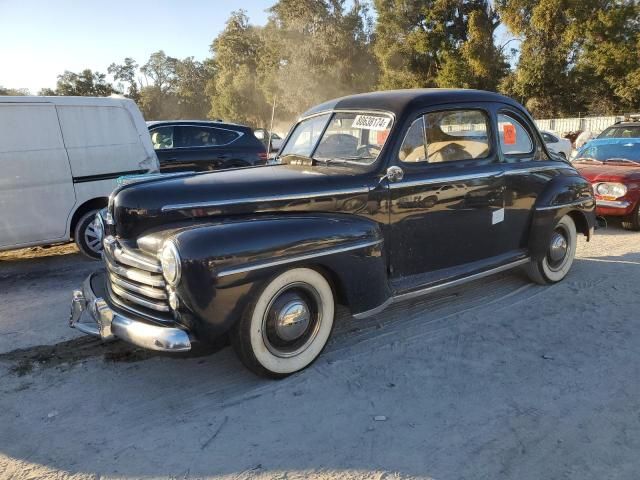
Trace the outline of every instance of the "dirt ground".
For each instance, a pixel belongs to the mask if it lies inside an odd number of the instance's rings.
[[[25,479],[107,478],[362,479],[637,479],[640,471],[640,233],[629,233],[612,224],[588,244],[580,240],[577,260],[567,280],[548,288],[531,284],[518,272],[502,274],[411,303],[399,304],[374,318],[357,322],[342,311],[331,344],[310,369],[281,381],[262,380],[245,371],[229,347],[179,356],[153,355],[116,342],[106,346],[67,327],[69,294],[98,264],[81,258],[72,246],[0,254],[0,478]]]

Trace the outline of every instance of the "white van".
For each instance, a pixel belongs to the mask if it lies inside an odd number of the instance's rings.
[[[144,119],[133,101],[123,98],[63,97],[0,97],[0,251],[38,245],[62,243],[73,239],[84,254],[94,258],[100,257],[102,247],[94,229],[93,220],[96,212],[107,205],[109,195],[116,186],[116,180],[119,176],[156,172],[159,166]]]

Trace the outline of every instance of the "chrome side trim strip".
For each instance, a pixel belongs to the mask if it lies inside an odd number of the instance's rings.
[[[584,204],[590,202],[594,201],[593,197],[588,197],[590,198],[586,198],[567,203],[556,205],[547,206],[541,207],[536,207],[536,211],[541,211],[552,210],[567,207],[575,206]]]
[[[374,246],[380,244],[384,240],[380,239],[374,241],[364,242],[343,247],[332,248],[316,252],[262,263],[234,268],[224,269],[220,270],[217,274],[218,277],[224,277],[240,273],[244,273],[257,270],[310,259],[329,255],[342,253]]]
[[[391,297],[377,307],[373,309],[353,315],[354,318],[361,319],[378,313],[387,308],[389,305],[419,297],[449,288],[457,286],[479,279],[524,265],[530,261],[529,256],[522,259],[462,278],[427,287],[419,290],[409,292]]]
[[[163,206],[161,212],[167,212],[199,208],[211,208],[232,205],[241,205],[255,203],[264,203],[272,201],[289,201],[313,198],[319,198],[342,195],[359,194],[365,194],[369,193],[369,189],[365,188],[360,189],[338,190],[323,192],[303,193],[279,196],[238,199],[227,199],[210,202],[199,202],[169,205]]]
[[[531,167],[514,169],[510,170],[508,169],[503,172],[507,176],[525,174],[561,169],[566,170],[576,171],[574,167],[564,164],[559,164],[556,166],[547,166]]]
[[[403,188],[407,187],[446,183],[486,178],[491,177],[500,177],[505,173],[501,170],[494,170],[494,171],[472,174],[467,174],[444,177],[423,179],[410,181],[402,181],[390,184],[391,189]]]
[[[596,206],[599,206],[613,208],[619,208],[623,209],[629,207],[631,202],[625,201],[602,200],[600,200],[596,199]]]

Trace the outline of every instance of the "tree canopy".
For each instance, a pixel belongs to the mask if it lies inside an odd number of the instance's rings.
[[[233,12],[210,46],[211,57],[201,61],[188,57],[180,60],[159,49],[141,66],[131,57],[107,67],[115,83],[109,83],[105,74],[88,70],[77,73],[66,71],[59,76],[55,90],[45,89],[42,93],[57,95],[109,95],[117,91],[136,101],[147,119],[188,118],[217,118],[259,126],[267,126],[275,103],[277,120],[287,124],[310,106],[338,96],[378,89],[429,87],[475,88],[502,92],[523,102],[537,118],[588,113],[599,114],[640,110],[640,4],[638,0],[374,0],[370,3],[357,0],[274,0],[266,25],[253,25],[244,10]],[[0,95],[29,92],[0,88]]]

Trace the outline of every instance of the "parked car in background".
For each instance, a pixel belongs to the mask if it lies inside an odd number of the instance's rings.
[[[592,183],[596,198],[596,211],[598,215],[623,217],[622,224],[624,228],[632,230],[640,230],[640,138],[600,138],[589,141],[577,154],[574,163],[583,176]]]
[[[260,128],[253,131],[255,135],[265,146],[269,152],[278,152],[282,145],[284,139],[274,132],[270,132],[265,129]],[[269,137],[271,140],[271,145],[269,148]]]
[[[572,148],[572,144],[570,140],[559,136],[553,132],[541,130],[540,132],[547,147],[551,151],[560,155],[565,159],[569,159],[571,156]]]
[[[256,138],[251,128],[241,125],[212,121],[180,121],[157,121],[147,122],[152,143],[159,160],[161,172],[204,171],[262,165],[268,160],[265,145]]]
[[[626,122],[624,121],[622,122],[618,122],[602,131],[597,137],[598,139],[615,138],[640,138],[640,121],[630,121]]]
[[[358,319],[374,315],[389,305],[523,265],[533,281],[545,284],[561,281],[573,263],[578,233],[591,237],[595,220],[592,187],[570,164],[550,156],[529,114],[516,101],[494,93],[471,90],[418,89],[361,94],[328,101],[306,112],[294,127],[280,153],[280,165],[144,181],[123,187],[113,194],[105,220],[105,265],[109,274],[93,273],[73,296],[71,326],[105,339],[120,338],[145,348],[172,352],[190,350],[193,339],[209,342],[229,331],[235,351],[247,367],[261,375],[282,377],[309,366],[322,351],[332,331],[336,302],[343,302]]]
[[[101,239],[95,230],[94,218],[97,211],[107,206],[108,198],[115,187],[117,177],[158,171],[158,164],[143,117],[132,100],[120,98],[59,97],[0,97],[0,251],[30,246],[62,243],[73,239],[82,253],[93,258],[99,258],[102,250]]]

